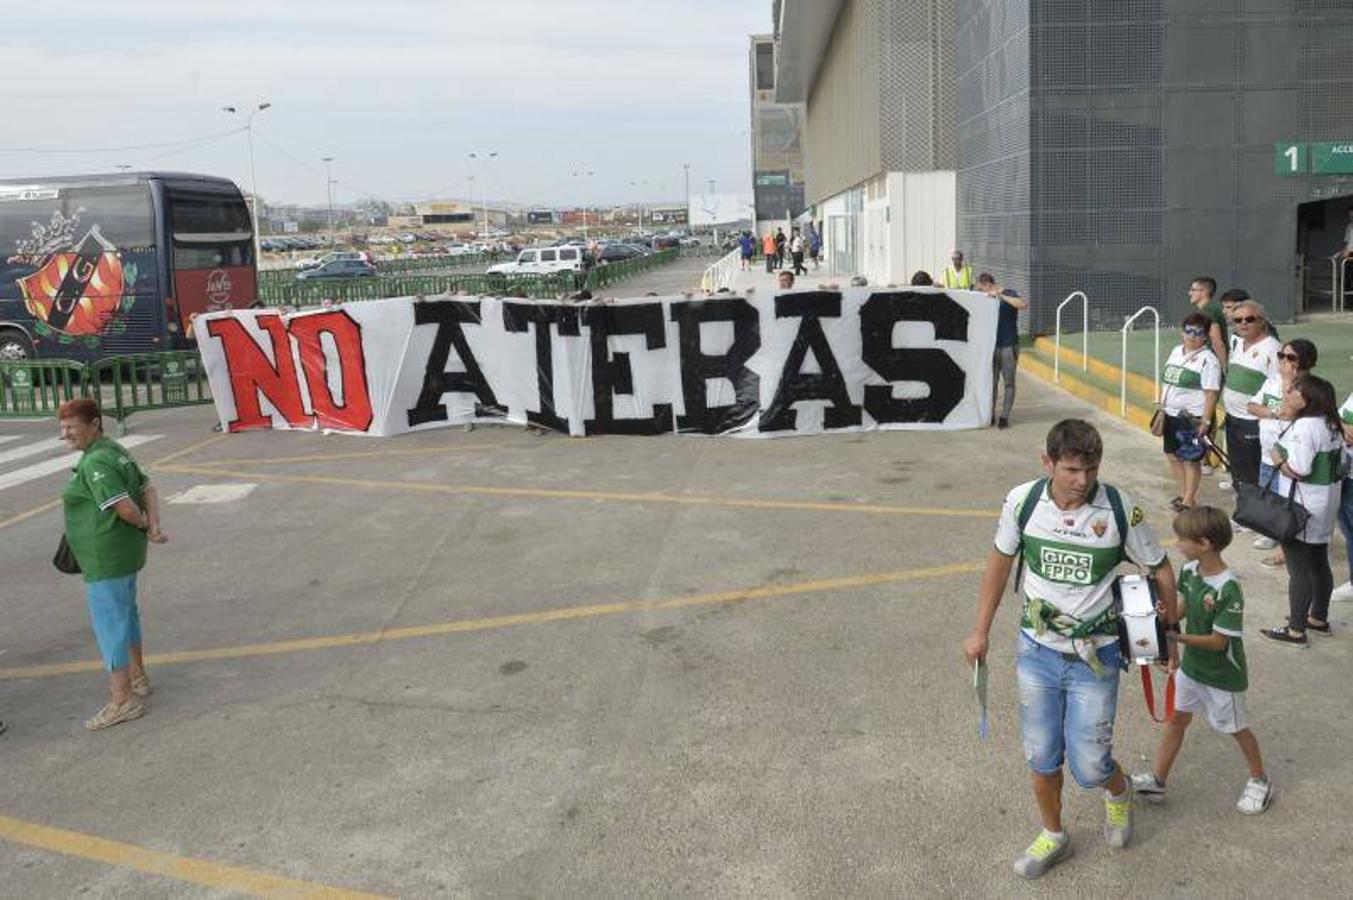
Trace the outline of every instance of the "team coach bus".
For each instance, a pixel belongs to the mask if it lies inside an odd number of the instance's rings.
[[[228,179],[187,173],[129,173],[0,181],[0,361],[44,357],[89,361],[116,355],[179,349],[195,345],[191,322],[201,312],[250,306],[258,294],[252,218],[239,188]]]

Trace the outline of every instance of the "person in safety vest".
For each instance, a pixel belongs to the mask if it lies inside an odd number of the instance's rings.
[[[959,289],[973,289],[973,271],[971,266],[965,264],[963,251],[954,250],[951,257],[951,265],[946,267],[942,275],[941,283],[943,287]]]
[[[1126,560],[1151,570],[1157,591],[1159,613],[1169,630],[1178,633],[1176,582],[1170,561],[1139,508],[1123,493],[1098,479],[1104,444],[1093,424],[1070,418],[1056,423],[1048,433],[1041,463],[1046,477],[1020,485],[1007,494],[981,582],[975,626],[962,645],[965,658],[981,684],[991,626],[1017,557],[1023,561],[1016,586],[1025,596],[1016,662],[1022,742],[1043,829],[1013,865],[1018,876],[1037,879],[1071,853],[1062,818],[1063,765],[1084,789],[1103,788],[1105,801],[1104,837],[1111,848],[1125,848],[1132,836],[1132,785],[1112,753],[1120,661],[1114,584],[1119,563]],[[1170,643],[1170,674],[1178,664],[1177,646]]]

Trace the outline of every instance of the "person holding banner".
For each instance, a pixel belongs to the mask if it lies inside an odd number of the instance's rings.
[[[1115,569],[1124,559],[1152,569],[1166,623],[1176,622],[1176,586],[1169,560],[1139,508],[1117,489],[1098,480],[1104,444],[1093,424],[1068,418],[1055,424],[1048,434],[1042,461],[1045,477],[1013,488],[1005,499],[979,591],[976,623],[962,646],[966,660],[980,672],[988,652],[989,633],[1016,558],[1020,558],[1025,598],[1016,662],[1023,744],[1043,829],[1013,865],[1018,876],[1037,879],[1070,854],[1070,844],[1062,822],[1063,764],[1082,788],[1104,788],[1105,805],[1104,835],[1110,847],[1125,848],[1132,836],[1132,787],[1112,751],[1120,663],[1114,595]]]

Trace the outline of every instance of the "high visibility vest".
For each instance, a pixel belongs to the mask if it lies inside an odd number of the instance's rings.
[[[776,252],[776,243],[773,235],[769,234],[763,239],[763,252],[767,255],[774,255]]]
[[[942,277],[942,283],[944,287],[960,289],[972,289],[972,268],[968,265],[957,271],[950,265],[945,268]]]

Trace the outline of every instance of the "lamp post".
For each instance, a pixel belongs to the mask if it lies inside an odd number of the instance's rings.
[[[331,173],[331,164],[336,158],[332,156],[326,156],[321,158],[326,166],[326,194],[328,206],[328,220],[329,242],[332,246],[334,242],[334,206],[333,187],[334,183]]]
[[[644,216],[644,204],[641,199],[637,204],[638,212],[638,226],[641,233],[643,232]],[[629,183],[632,188],[638,187],[647,192],[648,181],[632,181]]]
[[[258,114],[272,106],[270,102],[265,101],[257,104],[255,108],[246,114],[246,130],[249,153],[251,188],[251,206],[253,221],[253,238],[255,253],[255,264],[257,264],[261,253],[260,248],[260,227],[258,214],[256,177],[252,139],[252,120]],[[234,106],[224,106],[223,111],[230,114],[239,114],[239,109]]]
[[[481,179],[481,194],[483,214],[483,226],[480,236],[481,241],[487,239],[488,225],[487,200],[487,186]],[[485,168],[485,174],[487,174],[487,166],[490,161],[498,156],[498,151],[476,151],[468,154],[468,158],[480,161]],[[470,199],[472,209],[473,203],[473,195]]]
[[[685,205],[687,213],[687,223],[689,227],[690,207],[690,163],[683,163],[685,191]]]
[[[583,189],[582,193],[583,199],[583,236],[584,242],[588,242],[587,205],[587,179],[593,176],[594,172],[590,170],[577,170],[572,173],[574,177],[582,179]]]

